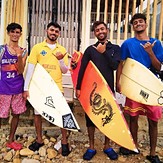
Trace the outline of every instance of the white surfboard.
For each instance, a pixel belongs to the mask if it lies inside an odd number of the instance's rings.
[[[69,129],[67,130],[79,131],[80,129],[78,124],[74,116],[71,111],[70,107],[67,103],[65,98],[52,78],[44,68],[38,63],[37,64],[29,86],[29,92],[30,98],[29,96],[28,100],[31,104],[39,113],[43,117],[50,122],[62,128]]]
[[[120,78],[121,86],[121,90],[124,95],[133,100],[144,104],[156,106],[163,106],[163,84],[150,70],[140,63],[135,60],[131,59],[132,58],[127,58],[124,64],[122,71],[121,80]]]

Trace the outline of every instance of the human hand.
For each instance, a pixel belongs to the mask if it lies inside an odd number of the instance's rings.
[[[119,93],[121,93],[121,85],[118,83],[116,83],[116,91]]]
[[[80,96],[80,90],[76,90],[76,97],[79,98]]]
[[[140,44],[148,54],[152,54],[153,52],[152,48],[153,48],[156,42],[156,39],[152,44],[149,42],[145,43],[144,46],[141,42]]]
[[[23,93],[23,97],[26,101],[29,96],[29,91],[24,91]]]
[[[15,52],[17,55],[17,57],[22,57],[24,52],[25,54],[27,52],[26,48],[22,49],[19,47],[15,47],[13,48]]]
[[[100,43],[99,43],[97,47],[93,46],[98,52],[103,53],[107,50],[106,49],[107,40],[104,44]]]
[[[59,52],[55,52],[57,53],[52,55],[56,55],[54,56],[59,60],[63,59],[66,54],[67,53],[63,54],[62,53],[58,51]]]

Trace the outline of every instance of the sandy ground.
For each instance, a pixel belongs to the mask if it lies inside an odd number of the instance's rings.
[[[90,161],[88,162],[97,163],[106,163],[113,162],[117,163],[118,162],[135,163],[142,162],[140,163],[148,162],[145,158],[145,157],[149,152],[149,146],[148,129],[147,122],[145,118],[146,117],[140,117],[139,124],[139,130],[138,139],[139,141],[141,154],[138,155],[126,156],[119,155],[119,156],[118,160],[114,161],[109,160],[103,152],[103,148],[104,136],[98,129],[96,129],[95,136],[95,148],[97,149],[97,153],[94,158]],[[71,154],[67,157],[63,157],[58,153],[57,157],[47,161],[56,162],[65,162],[67,163],[72,162],[79,163],[83,162],[87,162],[82,159],[83,154],[89,145],[88,143],[88,139],[87,130],[85,126],[85,123],[84,112],[78,101],[75,101],[74,104],[73,111],[81,129],[81,132],[71,132],[69,138],[69,143],[72,149],[72,150]],[[26,137],[33,136],[35,139],[35,129],[33,123],[33,117],[32,113],[33,113],[32,109],[29,109],[27,113],[21,116],[19,126],[16,133],[17,137],[25,137],[24,135],[28,136]],[[43,135],[47,138],[54,137],[58,142],[61,137],[60,134],[60,130],[58,127],[54,126],[47,122],[48,121],[43,120]],[[2,125],[0,131],[0,139],[1,137],[0,146],[1,149],[0,154],[0,162],[5,162],[4,159],[4,151],[2,151],[2,147],[3,148],[5,143],[1,141],[3,138],[8,135],[9,131],[9,126],[7,122],[3,120]],[[162,160],[163,156],[163,128],[160,126],[163,126],[163,122],[162,119],[159,123],[159,133],[158,138],[157,153],[160,157]],[[119,146],[113,142],[111,142],[112,147],[116,150],[115,151],[119,152]],[[20,155],[19,159],[20,157],[21,162],[24,162],[21,160],[25,159],[34,158],[33,156],[22,156]],[[46,156],[44,157],[38,157],[42,159],[39,160],[39,162],[43,163],[44,162],[46,163]],[[13,158],[12,160],[6,162],[8,162],[13,162]],[[9,150],[5,151],[6,154]]]

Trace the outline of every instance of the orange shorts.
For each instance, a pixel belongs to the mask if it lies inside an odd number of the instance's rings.
[[[162,114],[162,107],[160,106],[154,106],[142,104],[134,101],[130,99],[126,98],[125,108],[124,109],[124,113],[126,113],[130,115],[131,116],[145,115],[146,116],[150,119],[157,122],[160,118],[161,120]]]
[[[7,118],[9,116],[10,108],[11,107],[12,114],[21,114],[25,112],[26,110],[26,100],[23,99],[22,92],[21,94],[13,95],[0,95],[0,118]]]

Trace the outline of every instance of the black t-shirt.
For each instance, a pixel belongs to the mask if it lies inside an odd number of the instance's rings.
[[[113,44],[110,42],[109,41],[106,45],[106,51],[102,54],[97,51],[93,46],[98,46],[99,42],[97,42],[97,43],[88,47],[85,51],[81,62],[81,66],[79,71],[78,80],[76,88],[78,90],[80,90],[83,76],[88,63],[89,63],[90,60],[94,63],[101,73],[107,82],[113,92],[114,92],[114,70],[116,70],[120,61],[120,47],[117,45]]]

